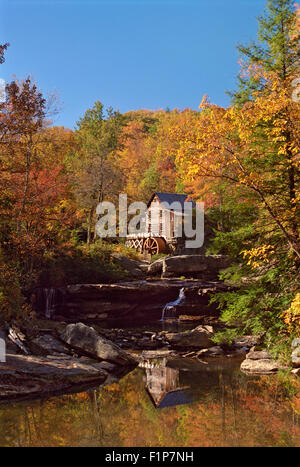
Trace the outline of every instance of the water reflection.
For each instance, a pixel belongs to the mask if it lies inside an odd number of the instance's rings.
[[[300,446],[300,436],[299,417],[300,411],[299,388],[299,380],[293,379],[283,380],[276,376],[259,378],[250,378],[239,372],[239,361],[217,359],[207,362],[198,362],[186,359],[171,359],[163,358],[158,360],[145,360],[142,365],[119,381],[109,385],[85,392],[31,402],[12,404],[0,407],[0,446],[7,446],[181,446]]]
[[[193,400],[192,396],[189,392],[189,386],[181,386],[180,381],[180,373],[179,369],[168,367],[166,357],[157,363],[153,363],[153,361],[144,362],[143,366],[145,367],[145,372],[146,388],[155,407],[162,408],[191,403]]]
[[[226,383],[230,386],[232,391],[234,391],[232,378],[233,380],[234,371],[239,369],[240,361],[238,358],[233,361],[226,359],[217,359],[209,363],[206,361],[196,361],[180,358],[162,358],[158,360],[146,359],[139,366],[145,369],[145,386],[153,403],[156,408],[162,408],[180,405],[189,404],[198,400],[205,394],[215,388],[220,389],[224,396],[224,387]]]

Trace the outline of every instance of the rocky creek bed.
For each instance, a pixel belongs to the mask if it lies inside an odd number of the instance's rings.
[[[217,346],[213,340],[214,333],[223,327],[218,320],[219,312],[210,302],[212,294],[232,288],[216,279],[219,269],[229,261],[221,257],[187,256],[162,259],[150,265],[126,259],[126,268],[131,271],[131,276],[139,279],[113,284],[79,284],[33,290],[31,299],[39,319],[34,319],[19,326],[9,325],[0,331],[0,343],[5,342],[6,360],[0,363],[0,402],[16,399],[38,398],[45,394],[75,392],[83,386],[105,385],[131,371],[146,358],[154,359],[166,354],[171,358],[183,358],[201,361],[226,357],[243,356],[242,371],[248,374],[271,374],[285,368],[261,347],[260,336],[245,336],[234,341],[232,345]],[[300,359],[300,340],[295,339],[292,351],[293,373],[299,375]],[[197,279],[173,277],[183,272]]]
[[[114,329],[95,328],[82,323],[65,324],[60,322],[52,322],[51,328],[30,327],[18,328],[2,333],[7,343],[6,361],[0,363],[0,402],[23,399],[33,399],[46,395],[76,392],[85,388],[109,384],[131,371],[145,360],[163,358],[184,358],[201,362],[212,359],[242,357],[241,370],[248,374],[272,374],[286,367],[277,361],[267,352],[260,349],[260,338],[255,336],[245,336],[236,340],[231,347],[217,346],[212,340],[214,329],[211,325],[200,325],[188,330],[173,332],[167,330],[153,331],[113,328]],[[298,348],[295,342],[294,349]]]

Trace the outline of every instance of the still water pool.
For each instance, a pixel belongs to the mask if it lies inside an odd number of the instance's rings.
[[[147,361],[120,380],[112,381],[107,385],[76,394],[53,397],[27,402],[12,403],[0,406],[0,446],[49,446],[174,447],[217,446],[300,446],[300,419],[299,380],[277,376],[248,377],[239,371],[240,359],[214,359],[199,362],[187,359],[163,359]]]

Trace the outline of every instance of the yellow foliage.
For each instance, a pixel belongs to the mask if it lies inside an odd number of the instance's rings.
[[[247,265],[248,265],[254,268],[260,267],[262,262],[265,263],[269,263],[270,261],[270,256],[274,255],[274,250],[273,246],[269,245],[263,245],[263,246],[256,248],[251,249],[253,250],[242,250],[241,253],[242,254],[244,259],[248,258],[248,260]]]
[[[297,293],[289,308],[281,314],[281,316],[284,320],[284,321],[287,326],[290,333],[296,333],[299,337],[300,335],[300,293]]]

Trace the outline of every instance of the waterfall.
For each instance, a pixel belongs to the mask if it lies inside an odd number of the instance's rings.
[[[45,300],[45,317],[49,319],[51,319],[53,312],[55,311],[56,299],[57,294],[56,293],[56,289],[52,287],[50,288],[44,288]]]
[[[43,315],[46,319],[52,319],[53,315],[59,311],[64,309],[67,299],[66,287],[47,287],[49,288],[42,287],[38,287],[33,290],[31,299],[34,306],[35,311],[37,311],[39,315]]]
[[[184,288],[181,288],[179,294],[179,298],[178,296],[177,300],[167,303],[164,307],[162,311],[162,314],[161,321],[165,321],[163,320],[167,317],[173,318],[176,318],[176,316],[174,316],[174,311],[176,314],[176,307],[184,301],[185,297],[185,293]],[[167,315],[169,311],[171,316],[167,316]]]

